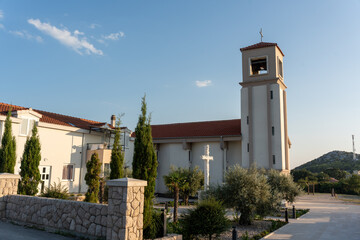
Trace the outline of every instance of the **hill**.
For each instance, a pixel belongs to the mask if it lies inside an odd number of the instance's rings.
[[[327,153],[318,158],[315,159],[295,168],[294,170],[306,169],[312,172],[317,173],[324,171],[325,169],[332,168],[336,168],[347,171],[351,173],[355,170],[360,170],[360,154],[356,154],[356,158],[359,159],[354,161],[353,158],[353,153],[351,152],[339,151],[333,151],[328,153]]]

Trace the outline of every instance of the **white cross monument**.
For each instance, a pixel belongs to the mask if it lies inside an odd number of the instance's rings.
[[[208,189],[209,185],[209,161],[212,160],[213,160],[213,156],[210,156],[209,147],[209,145],[206,145],[205,148],[205,155],[202,155],[201,157],[204,161],[204,190],[206,191]]]

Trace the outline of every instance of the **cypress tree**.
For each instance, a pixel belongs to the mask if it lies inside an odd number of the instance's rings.
[[[87,168],[87,172],[85,176],[85,180],[88,187],[87,193],[85,195],[85,200],[83,201],[97,203],[99,191],[100,183],[100,178],[101,166],[99,158],[97,153],[93,153],[91,157],[91,160],[87,162],[86,166]]]
[[[21,163],[21,169],[20,173],[21,179],[19,183],[18,192],[19,194],[28,195],[36,195],[38,192],[38,186],[40,182],[40,175],[39,166],[41,159],[41,147],[37,127],[35,122],[32,131],[32,136],[26,141]]]
[[[14,169],[16,162],[16,141],[14,136],[12,136],[12,124],[10,119],[11,115],[11,108],[8,112],[5,122],[5,129],[1,143],[0,154],[0,172],[14,173]]]
[[[155,182],[157,174],[157,165],[158,165],[154,148],[153,146],[151,129],[150,122],[151,118],[146,116],[147,112],[146,100],[145,95],[142,99],[141,116],[140,114],[135,133],[136,136],[134,145],[133,168],[133,177],[138,179],[147,180],[147,186],[145,187],[144,200],[144,235],[146,235],[146,232],[150,225],[152,218],[152,213],[151,215],[154,194],[155,190]]]
[[[120,126],[121,122],[119,117],[116,123],[115,134],[115,135],[111,156],[110,168],[111,170],[110,175],[110,179],[118,179],[123,177],[124,175],[123,167],[124,161],[124,156],[122,150],[122,148],[120,142],[120,134],[121,134],[120,130]]]

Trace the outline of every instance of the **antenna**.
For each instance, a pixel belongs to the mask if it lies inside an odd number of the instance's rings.
[[[354,135],[352,135],[353,150],[353,160],[358,160],[356,159],[356,155],[355,150],[356,152],[355,148]]]
[[[260,31],[259,32],[259,33],[261,37],[261,43],[262,41],[263,36],[262,31],[262,27]]]

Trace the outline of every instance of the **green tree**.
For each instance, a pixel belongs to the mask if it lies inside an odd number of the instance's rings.
[[[100,183],[100,178],[101,166],[99,158],[97,153],[93,153],[91,157],[90,161],[88,161],[86,165],[87,171],[85,178],[86,184],[88,185],[88,189],[86,194],[85,195],[85,200],[83,201],[89,202],[96,203],[98,202],[98,198]]]
[[[184,189],[189,184],[186,177],[187,177],[184,173],[183,169],[179,168],[175,168],[171,165],[171,169],[168,175],[163,176],[165,184],[170,191],[174,194],[174,222],[176,223],[178,219],[178,209],[179,195],[180,191]]]
[[[14,136],[12,136],[12,125],[10,117],[11,117],[11,108],[8,112],[5,122],[5,130],[2,138],[0,152],[0,172],[13,173],[14,173],[14,169],[16,162],[16,141]]]
[[[281,199],[279,194],[272,194],[270,186],[268,185],[266,177],[263,172],[258,170],[254,167],[247,169],[242,168],[238,165],[236,165],[228,170],[225,176],[225,180],[224,185],[209,189],[208,194],[213,196],[219,200],[223,201],[226,206],[232,208],[241,213],[239,224],[244,225],[250,225],[254,219],[255,213],[263,217],[275,210],[278,206]]]
[[[157,174],[157,165],[158,165],[155,152],[153,145],[152,138],[151,128],[150,124],[151,118],[147,116],[147,111],[146,100],[145,95],[142,99],[141,114],[139,117],[137,125],[135,131],[136,136],[134,145],[133,168],[133,177],[138,179],[147,180],[147,186],[145,187],[144,200],[144,235],[146,236],[147,232],[146,228],[150,225],[151,221],[151,212],[152,208],[155,189],[155,182]]]
[[[315,175],[311,172],[305,169],[301,169],[299,170],[292,170],[291,173],[292,177],[293,175],[293,179],[296,183],[297,182],[301,179],[306,179],[307,176],[308,178]]]
[[[299,187],[293,180],[291,176],[292,175],[288,176],[280,173],[279,171],[273,169],[271,170],[270,170],[266,173],[267,177],[267,183],[269,184],[271,191],[272,194],[280,194],[281,198],[284,199],[289,202],[294,202],[296,197],[300,195],[301,191]]]
[[[184,239],[192,239],[198,235],[207,237],[210,240],[211,240],[214,235],[219,235],[230,227],[230,221],[225,217],[226,212],[224,207],[221,203],[212,198],[203,200],[199,203],[195,209],[190,209],[180,222],[184,236]]]
[[[199,190],[203,187],[204,183],[204,175],[202,171],[200,170],[198,166],[197,165],[194,169],[190,169],[186,168],[182,169],[183,173],[185,176],[187,185],[186,183],[181,189],[180,187],[180,195],[182,195],[185,205],[188,205],[190,196],[194,196],[197,192]]]
[[[330,177],[334,178],[338,180],[344,179],[346,177],[347,173],[346,171],[342,170],[341,170],[338,168],[329,168],[325,170],[324,169],[324,173],[328,175]]]
[[[118,179],[124,177],[124,172],[123,167],[124,161],[124,157],[121,146],[120,141],[121,130],[120,127],[121,121],[119,116],[116,123],[115,132],[115,136],[112,150],[111,155],[110,170],[111,168],[110,175],[110,179]]]
[[[25,195],[36,195],[38,191],[38,186],[40,182],[40,175],[39,166],[41,159],[41,147],[37,127],[35,122],[32,130],[32,134],[30,138],[28,138],[25,144],[24,150],[21,163],[20,172],[21,179],[19,182],[18,193]]]

